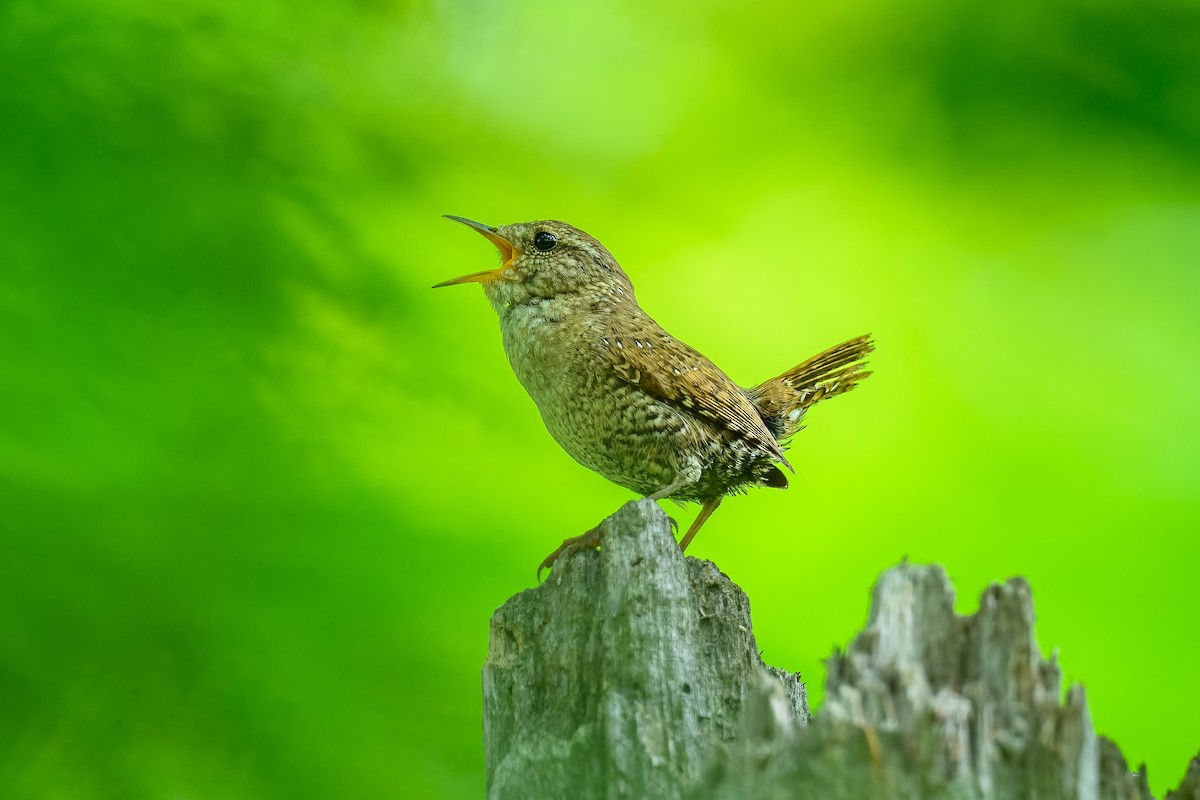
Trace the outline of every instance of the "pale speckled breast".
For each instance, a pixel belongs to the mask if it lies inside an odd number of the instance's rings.
[[[592,324],[571,314],[570,299],[539,300],[508,309],[501,318],[504,347],[517,378],[535,402],[552,437],[579,463],[640,494],[650,494],[670,484],[679,468],[678,455],[695,447],[685,414],[654,399],[619,378],[596,351],[603,332],[603,313]]]

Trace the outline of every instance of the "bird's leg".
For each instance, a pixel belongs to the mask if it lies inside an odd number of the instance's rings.
[[[697,481],[701,476],[701,465],[693,459],[688,462],[686,466],[678,471],[674,481],[667,486],[651,494],[645,498],[656,501],[670,497],[684,487]]]
[[[600,525],[580,535],[564,539],[560,546],[544,559],[538,567],[537,578],[540,583],[542,572],[547,569],[551,569],[556,560],[561,556],[585,549],[595,548],[600,545]],[[679,526],[675,518],[668,516],[668,520],[672,528],[673,533],[677,533]]]
[[[543,570],[551,569],[553,565],[560,556],[576,552],[580,550],[597,548],[600,544],[601,529],[599,525],[577,536],[564,539],[562,543],[539,564],[537,572],[537,580],[540,581]]]
[[[685,535],[679,542],[681,552],[686,550],[691,541],[702,526],[722,502],[723,496],[719,496],[705,502],[697,516]]]
[[[645,496],[645,499],[656,501],[669,497],[690,481],[682,476],[669,485],[658,491]]]
[[[581,550],[595,548],[600,545],[600,525],[578,536],[568,538],[542,561],[537,570],[537,578],[540,583],[543,570],[551,569],[559,557]],[[685,486],[698,480],[700,473],[700,466],[693,461],[685,469],[680,471],[675,480],[669,485],[658,491],[646,496],[646,499],[657,501],[671,496]],[[720,498],[706,504],[681,543],[681,549],[686,547],[687,543],[720,502]],[[674,518],[667,516],[674,531],[678,529],[678,524]]]

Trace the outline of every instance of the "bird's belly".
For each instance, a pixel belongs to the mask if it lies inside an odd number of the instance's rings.
[[[524,324],[518,332],[505,331],[505,348],[517,377],[536,404],[548,430],[557,443],[578,462],[622,486],[642,494],[650,494],[672,483],[680,467],[680,456],[695,448],[688,420],[681,411],[651,397],[615,375],[608,366],[595,361],[586,342],[564,341],[553,323],[540,321]]]
[[[614,377],[606,380],[596,377],[580,380],[567,377],[549,392],[534,397],[549,432],[562,448],[578,462],[618,484],[644,495],[653,493],[672,483],[689,448],[688,421],[676,410],[649,397],[636,388]]]

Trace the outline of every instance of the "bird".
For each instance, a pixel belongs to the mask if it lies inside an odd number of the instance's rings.
[[[788,480],[780,466],[795,472],[784,455],[812,405],[852,390],[869,375],[864,358],[875,348],[871,334],[858,336],[821,352],[769,380],[744,389],[703,354],[667,332],[639,305],[630,279],[614,257],[597,239],[564,221],[546,220],[491,226],[459,216],[444,215],[480,233],[498,249],[502,265],[437,283],[434,288],[478,282],[499,319],[504,350],[517,378],[534,401],[551,436],[574,460],[617,484],[652,500],[701,503],[700,511],[678,545],[684,551],[724,498],[754,487],[788,488]],[[601,546],[599,524],[580,535],[566,538],[538,567],[538,579],[565,553]]]

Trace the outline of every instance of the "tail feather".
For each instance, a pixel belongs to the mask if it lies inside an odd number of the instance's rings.
[[[869,333],[847,341],[821,352],[783,373],[749,390],[747,394],[758,410],[768,428],[779,442],[785,440],[800,430],[805,410],[821,401],[849,391],[870,374],[863,359],[875,349]]]

